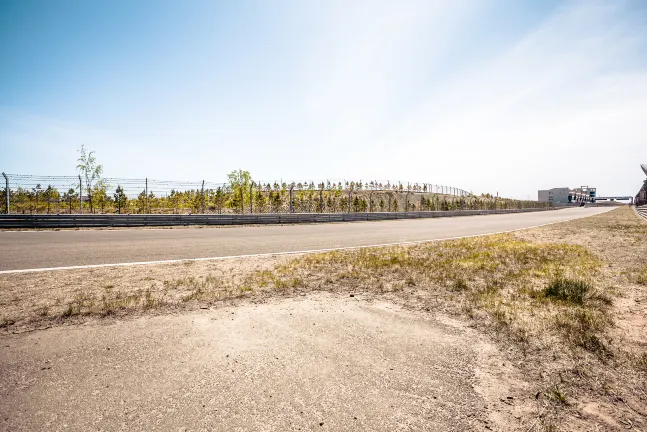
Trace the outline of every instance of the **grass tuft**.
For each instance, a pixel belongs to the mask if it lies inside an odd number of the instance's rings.
[[[612,323],[605,311],[587,309],[587,308],[580,307],[575,309],[567,309],[557,316],[555,322],[557,327],[561,332],[566,341],[570,342],[573,346],[582,348],[602,358],[610,356],[611,352],[609,346],[604,337],[604,332]]]
[[[583,304],[587,295],[593,291],[592,285],[588,282],[583,280],[573,279],[565,277],[558,277],[550,281],[544,292],[546,297],[564,301],[579,305]]]
[[[639,271],[636,277],[636,281],[638,284],[647,286],[647,267],[645,267],[640,271]]]

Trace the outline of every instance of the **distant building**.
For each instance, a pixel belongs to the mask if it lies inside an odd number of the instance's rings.
[[[645,179],[642,187],[639,191],[637,195],[635,196],[634,203],[638,206],[647,205],[647,179]],[[647,164],[642,164],[641,167],[646,176],[647,174]]]
[[[587,186],[582,186],[579,188],[577,188],[572,191],[573,194],[576,195],[581,198],[580,202],[583,201],[595,202],[596,198],[596,188],[594,188]]]
[[[542,202],[565,203],[570,202],[569,197],[570,189],[567,187],[563,188],[555,188],[547,190],[538,190],[538,201]]]
[[[588,202],[595,202],[596,194],[596,188],[592,188],[587,186],[583,186],[575,189],[571,189],[567,187],[544,190],[538,190],[538,201],[543,202],[549,202],[562,204]]]

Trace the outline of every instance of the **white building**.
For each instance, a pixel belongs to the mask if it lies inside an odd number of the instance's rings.
[[[569,203],[570,188],[566,187],[562,188],[555,188],[547,190],[538,190],[538,201],[541,202],[566,203]]]
[[[567,187],[561,188],[555,188],[547,190],[538,190],[538,201],[543,202],[548,202],[564,204],[572,203],[591,202],[595,202],[596,192],[596,188],[592,188],[587,186],[581,186],[583,187],[572,189]]]

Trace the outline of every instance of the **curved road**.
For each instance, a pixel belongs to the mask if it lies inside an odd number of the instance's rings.
[[[394,243],[444,239],[465,236],[472,236],[526,228],[600,214],[609,210],[608,208],[570,208],[565,210],[530,213],[427,219],[321,224],[214,228],[103,230],[53,231],[10,231],[0,232],[0,273],[17,270],[156,261],[235,256],[245,255],[303,251]]]

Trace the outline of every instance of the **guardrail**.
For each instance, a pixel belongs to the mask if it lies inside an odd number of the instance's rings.
[[[647,221],[647,205],[643,206],[637,207],[635,209],[638,215],[646,219]]]
[[[375,212],[353,213],[303,213],[281,214],[235,214],[229,215],[207,214],[183,215],[153,215],[149,214],[113,215],[98,214],[56,215],[39,214],[29,215],[0,215],[0,228],[68,228],[167,226],[215,225],[284,224],[365,221],[449,217],[514,213],[556,210],[556,208],[538,208],[533,209],[473,210],[407,212]]]

